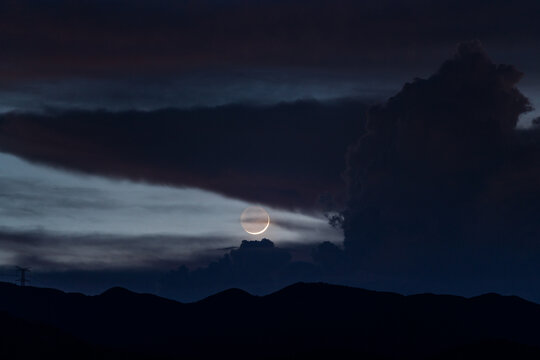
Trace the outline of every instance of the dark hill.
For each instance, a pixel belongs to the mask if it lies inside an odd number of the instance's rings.
[[[121,288],[113,288],[98,296],[64,293],[56,290],[27,287],[23,288],[0,282],[0,311],[11,320],[2,322],[3,334],[15,326],[31,326],[25,342],[43,348],[43,336],[58,334],[47,351],[91,347],[96,355],[107,349],[119,353],[132,352],[144,357],[166,356],[176,358],[219,358],[254,359],[275,358],[382,359],[421,358],[460,359],[493,358],[503,354],[514,354],[515,359],[540,359],[540,305],[519,298],[489,294],[473,298],[427,294],[409,296],[324,284],[295,284],[270,295],[258,297],[237,289],[228,290],[195,303],[181,303],[151,295],[134,293]],[[487,358],[477,354],[490,354]]]

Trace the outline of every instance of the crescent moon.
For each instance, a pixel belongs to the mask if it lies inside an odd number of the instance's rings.
[[[270,224],[270,216],[267,211],[263,208],[259,206],[250,206],[243,211],[240,217],[240,222],[243,228],[248,234],[253,235],[259,235],[265,232],[268,228]]]
[[[264,233],[266,231],[270,224],[270,218],[268,214],[267,215],[267,223],[265,227],[260,231],[258,232],[251,232],[247,230],[244,229],[246,232],[252,235],[258,235]]]

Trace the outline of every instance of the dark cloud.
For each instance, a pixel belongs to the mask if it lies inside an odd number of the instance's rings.
[[[347,270],[346,258],[343,249],[331,242],[325,241],[312,249],[311,254],[314,262],[319,265],[324,274],[328,276],[338,276],[343,279],[347,277]]]
[[[540,192],[538,188],[540,177],[540,138],[537,130],[516,130],[517,117],[530,109],[528,101],[515,86],[523,75],[512,66],[493,64],[477,41],[460,44],[453,59],[446,62],[433,76],[406,84],[401,91],[383,105],[372,108],[368,113],[367,132],[349,152],[347,175],[349,198],[343,221],[345,251],[354,263],[396,283],[419,283],[432,288],[462,291],[469,286],[512,289],[516,292],[528,292],[532,280],[540,274],[540,228],[537,220],[540,215]]]
[[[340,176],[345,163],[344,156],[347,145],[362,133],[365,107],[360,101],[343,101],[327,103],[308,101],[270,106],[254,106],[234,105],[186,110],[166,110],[147,112],[94,112],[78,111],[35,115],[15,113],[6,114],[0,118],[0,150],[35,161],[74,170],[103,175],[180,186],[196,187],[221,193],[228,196],[282,207],[312,209],[318,206],[319,198],[326,193],[339,191],[342,183]]]
[[[352,67],[379,66],[383,64],[406,64],[414,66],[437,58],[446,53],[447,46],[463,39],[478,37],[497,45],[520,47],[524,60],[530,53],[540,29],[532,14],[540,10],[538,2],[533,0],[507,1],[425,1],[372,0],[359,2],[354,0],[234,1],[135,1],[129,0],[72,2],[65,0],[46,1],[25,0],[21,1],[3,1],[0,7],[0,44],[3,54],[0,64],[0,76],[6,81],[23,78],[38,78],[60,76],[92,77],[123,73],[179,73],[203,67],[251,66]]]

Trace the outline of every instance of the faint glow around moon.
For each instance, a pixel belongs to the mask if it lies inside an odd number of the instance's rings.
[[[264,233],[270,225],[270,219],[269,215],[262,207],[256,206],[252,206],[245,209],[242,213],[240,218],[242,226],[246,232],[252,235],[258,235]]]

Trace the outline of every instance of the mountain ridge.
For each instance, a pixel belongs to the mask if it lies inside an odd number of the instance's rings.
[[[540,305],[518,297],[489,294],[468,298],[451,295],[422,294],[404,295],[322,283],[297,283],[265,296],[254,296],[240,289],[229,289],[192,303],[183,303],[149,294],[139,294],[120,287],[112,288],[98,295],[91,296],[33,287],[20,287],[12,284],[0,283],[0,311],[22,321],[46,325],[92,346],[155,356],[198,358],[204,359],[226,354],[240,358],[276,358],[323,354],[343,354],[344,358],[352,354],[366,358],[394,359],[431,358],[459,349],[473,353],[476,345],[524,350],[540,355]]]

